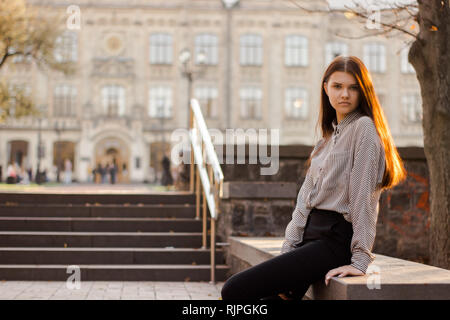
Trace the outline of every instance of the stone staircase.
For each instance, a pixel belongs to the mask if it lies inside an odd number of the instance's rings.
[[[156,194],[44,194],[4,193],[0,194],[0,280],[51,280],[66,281],[74,271],[67,270],[69,266],[79,266],[81,273],[81,281],[210,281],[210,264],[209,235],[207,249],[202,249],[202,220],[195,220],[195,194],[171,193]],[[224,263],[224,255],[221,248],[216,248],[216,281],[225,281],[228,268]]]

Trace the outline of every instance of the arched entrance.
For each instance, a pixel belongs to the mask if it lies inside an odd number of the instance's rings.
[[[28,143],[27,141],[19,140],[13,140],[9,142],[7,146],[9,155],[8,158],[8,163],[17,164],[19,168],[23,168],[31,163],[26,163],[30,160],[28,158],[27,160],[28,150]]]
[[[62,173],[65,169],[64,165],[66,159],[70,160],[72,166],[72,170],[74,173],[76,168],[75,165],[75,143],[68,141],[57,141],[53,143],[53,164],[56,168],[60,170],[60,178]]]
[[[98,142],[95,147],[95,167],[98,168],[100,164],[102,168],[106,168],[111,164],[115,163],[117,168],[116,177],[116,183],[127,183],[130,181],[129,176],[129,150],[125,143],[121,139],[115,138],[105,138]],[[96,183],[101,183],[101,178],[100,174],[96,174]],[[109,174],[106,174],[107,183],[110,183],[110,178]]]

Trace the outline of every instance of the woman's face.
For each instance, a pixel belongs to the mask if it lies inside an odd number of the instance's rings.
[[[352,74],[345,72],[337,71],[332,73],[327,82],[324,83],[324,89],[329,99],[331,106],[336,110],[336,114],[338,123],[349,113],[356,109],[359,104],[359,87],[355,78]]]

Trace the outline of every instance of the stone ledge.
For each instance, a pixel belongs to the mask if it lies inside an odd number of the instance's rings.
[[[296,198],[297,194],[296,190],[297,188],[297,184],[293,182],[272,182],[258,181],[252,182],[230,181],[223,183],[223,192],[222,199],[239,198],[243,199],[258,198],[283,199],[291,199]]]
[[[450,270],[435,267],[383,255],[375,254],[375,259],[371,266],[378,267],[379,274],[367,274],[363,276],[339,278],[333,277],[327,288],[322,281],[311,286],[306,294],[307,299],[326,300],[414,300],[418,299],[431,300],[450,300]],[[283,238],[259,237],[229,237],[228,242],[230,243],[229,254],[248,263],[252,266],[267,260],[279,254],[283,240]],[[379,277],[380,289],[369,289],[367,283],[374,283],[375,277]],[[236,272],[241,270],[232,270]]]

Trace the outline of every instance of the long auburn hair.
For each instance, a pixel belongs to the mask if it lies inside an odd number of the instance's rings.
[[[381,185],[381,189],[388,189],[393,187],[405,180],[407,174],[391,135],[389,127],[378,99],[375,93],[373,83],[368,70],[360,59],[354,56],[338,56],[329,65],[324,74],[321,85],[321,103],[319,118],[317,124],[321,126],[322,136],[327,142],[332,135],[334,130],[332,125],[333,119],[337,122],[335,109],[332,107],[324,88],[324,85],[329,79],[332,74],[337,71],[347,72],[353,75],[357,81],[359,89],[359,104],[356,109],[362,114],[368,116],[373,120],[385,152],[385,171]],[[305,165],[305,173],[310,166],[312,157],[326,144],[324,142],[316,151],[315,153],[310,155]]]

